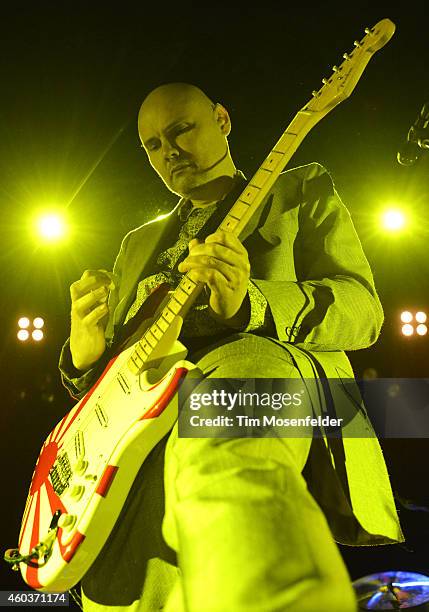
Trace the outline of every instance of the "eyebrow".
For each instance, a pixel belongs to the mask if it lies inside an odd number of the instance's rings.
[[[177,119],[169,124],[167,126],[164,130],[167,133],[173,129],[176,125],[181,123],[182,122],[189,121],[185,118],[180,118],[182,119]],[[146,147],[150,144],[158,140],[158,138],[154,136],[143,142],[144,146]]]

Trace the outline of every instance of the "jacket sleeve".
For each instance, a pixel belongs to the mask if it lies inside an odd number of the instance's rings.
[[[114,287],[110,292],[108,301],[109,309],[109,318],[105,328],[106,344],[106,350],[94,366],[90,369],[84,372],[77,370],[73,365],[70,347],[70,339],[68,338],[62,348],[59,360],[59,368],[62,382],[72,397],[79,400],[87,393],[97,380],[106,366],[110,357],[109,350],[113,334],[113,315],[119,300],[119,292],[123,271],[123,263],[125,255],[126,245],[130,234],[127,234],[122,242],[120,250],[113,267]]]
[[[266,299],[274,324],[275,332],[279,340],[293,343],[309,350],[324,351],[361,349],[370,346],[378,338],[383,321],[383,310],[375,289],[372,273],[355,230],[349,213],[337,193],[328,172],[318,164],[310,164],[306,169],[299,191],[298,228],[291,257],[295,257],[296,280],[271,280],[251,278]],[[281,218],[277,223],[281,227]]]

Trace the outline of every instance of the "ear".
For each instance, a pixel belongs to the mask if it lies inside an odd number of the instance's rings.
[[[231,121],[228,112],[225,107],[220,104],[221,103],[216,103],[214,107],[214,113],[216,122],[220,128],[223,135],[228,136],[231,131]]]

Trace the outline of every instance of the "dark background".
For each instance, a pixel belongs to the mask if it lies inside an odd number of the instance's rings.
[[[349,355],[358,376],[371,367],[382,377],[428,377],[428,338],[406,339],[399,334],[398,314],[403,308],[429,310],[428,256],[429,152],[412,167],[399,166],[395,155],[424,102],[429,100],[428,26],[424,2],[409,2],[395,8],[372,2],[349,6],[338,3],[278,3],[265,1],[258,6],[217,2],[134,7],[131,3],[40,2],[0,9],[0,205],[2,292],[0,315],[2,325],[1,360],[2,505],[0,539],[3,548],[16,545],[28,484],[43,439],[72,403],[57,379],[56,362],[69,325],[69,286],[87,268],[110,268],[126,231],[170,209],[177,199],[160,184],[141,150],[136,127],[137,110],[146,92],[162,82],[182,80],[194,83],[229,109],[234,127],[229,141],[236,164],[250,177],[297,111],[304,106],[321,81],[364,34],[364,29],[389,16],[398,28],[389,44],[374,55],[351,97],[332,112],[307,137],[289,166],[318,161],[327,167],[351,213],[373,271],[386,316],[383,332],[375,347]],[[426,473],[428,440],[382,441],[407,535],[407,545],[361,551],[343,551],[353,577],[388,569],[427,570],[428,512],[404,508],[404,504],[429,505]],[[53,246],[36,243],[29,226],[33,214],[42,206],[64,207],[73,231],[68,241]],[[413,225],[401,235],[393,236],[381,231],[376,218],[381,208],[390,203],[405,206],[413,214]],[[45,317],[46,340],[38,346],[16,341],[17,320],[22,315]],[[23,582],[3,565],[0,588],[23,588]]]

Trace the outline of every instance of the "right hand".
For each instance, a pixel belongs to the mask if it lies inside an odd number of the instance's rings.
[[[70,347],[73,364],[78,370],[87,371],[100,358],[106,348],[104,333],[108,319],[109,310],[107,304],[109,289],[113,286],[111,274],[103,270],[86,270],[80,279],[71,285],[70,292],[72,304],[71,309],[71,322]]]

